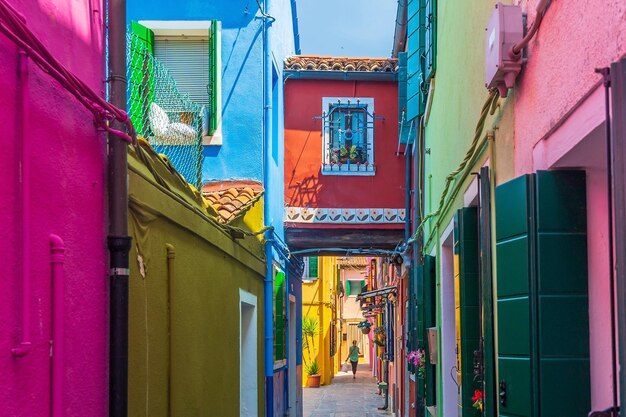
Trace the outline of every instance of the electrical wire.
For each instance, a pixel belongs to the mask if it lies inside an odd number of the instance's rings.
[[[0,31],[28,55],[39,68],[57,81],[65,89],[70,93],[86,108],[92,113],[96,120],[96,124],[108,132],[130,143],[134,142],[136,135],[128,114],[105,100],[59,62],[30,30],[27,26],[25,18],[4,0],[0,0]],[[115,120],[126,126],[128,133],[111,127],[111,123]]]
[[[450,189],[452,183],[461,172],[465,171],[469,163],[473,158],[479,146],[479,141],[482,135],[487,115],[493,115],[496,109],[499,97],[498,89],[491,89],[487,98],[482,108],[480,117],[477,123],[473,140],[464,158],[457,168],[447,175],[442,193],[436,210],[423,217],[415,232],[407,242],[407,244],[414,243],[417,237],[424,227],[427,222],[434,217],[438,216],[442,211],[447,202]]]
[[[539,28],[543,19],[545,13],[550,3],[550,0],[540,0],[537,6],[536,10],[537,12],[536,17],[533,23],[526,34],[521,41],[514,45],[511,49],[511,53],[512,57],[519,57],[519,54],[535,35]]]
[[[263,8],[260,2],[260,0],[256,0],[260,14],[265,18],[271,19],[272,21],[272,22],[276,20],[274,17],[268,14],[263,11]]]

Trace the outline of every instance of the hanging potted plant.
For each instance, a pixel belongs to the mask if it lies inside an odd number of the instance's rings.
[[[316,319],[309,317],[304,317],[302,321],[303,347],[303,351],[306,351],[307,355],[303,355],[303,359],[305,364],[305,371],[308,375],[307,380],[307,386],[311,388],[318,388],[320,385],[320,375],[319,373],[320,369],[316,359],[318,358],[315,349],[315,337],[319,332],[319,324]]]
[[[357,327],[361,330],[363,334],[369,334],[371,329],[372,323],[368,320],[366,319],[358,323]]]

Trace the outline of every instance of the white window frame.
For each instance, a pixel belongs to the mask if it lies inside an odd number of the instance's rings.
[[[302,278],[303,282],[311,283],[318,280],[319,278],[319,256],[317,256],[318,258],[318,277],[312,277],[308,276],[310,269],[309,270],[310,257],[312,256],[305,256],[304,258],[303,256],[304,270]]]
[[[332,164],[328,152],[331,135],[330,128],[327,128],[327,121],[323,118],[322,127],[323,131],[322,150],[322,162],[321,171],[322,175],[362,176],[371,176],[375,175],[374,155],[374,125],[375,119],[374,98],[370,97],[322,97],[322,115],[328,115],[330,110],[330,105],[339,103],[353,104],[358,101],[360,105],[366,105],[366,118],[365,123],[367,131],[366,134],[366,144],[368,149],[367,156],[367,165],[363,164],[359,166],[355,164]]]
[[[164,37],[188,37],[207,36],[212,24],[211,20],[197,20],[193,21],[171,20],[141,20],[137,22],[151,30],[155,36]],[[218,77],[214,80],[215,84],[214,88],[217,89],[217,98],[216,109],[214,109],[217,113],[217,126],[213,135],[203,135],[203,145],[207,146],[218,145],[222,145],[223,141],[222,134],[222,65],[221,58],[222,46],[221,37],[222,33],[221,26],[221,22],[218,21],[217,39],[216,41],[217,49],[215,54],[217,58],[216,66]]]

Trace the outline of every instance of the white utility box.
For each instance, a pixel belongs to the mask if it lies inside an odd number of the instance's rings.
[[[485,58],[485,77],[487,89],[498,88],[501,97],[507,97],[508,89],[513,87],[522,65],[521,54],[515,55],[512,50],[513,46],[523,39],[523,22],[522,11],[519,6],[511,6],[497,3],[489,21],[486,31]]]

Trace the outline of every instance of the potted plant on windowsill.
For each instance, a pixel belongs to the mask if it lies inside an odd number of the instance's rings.
[[[319,366],[314,359],[310,364],[306,366],[305,370],[308,376],[307,379],[307,386],[310,388],[319,388],[321,375],[319,373]]]
[[[371,329],[372,323],[368,320],[366,319],[358,323],[357,327],[361,330],[363,334],[369,334]]]

